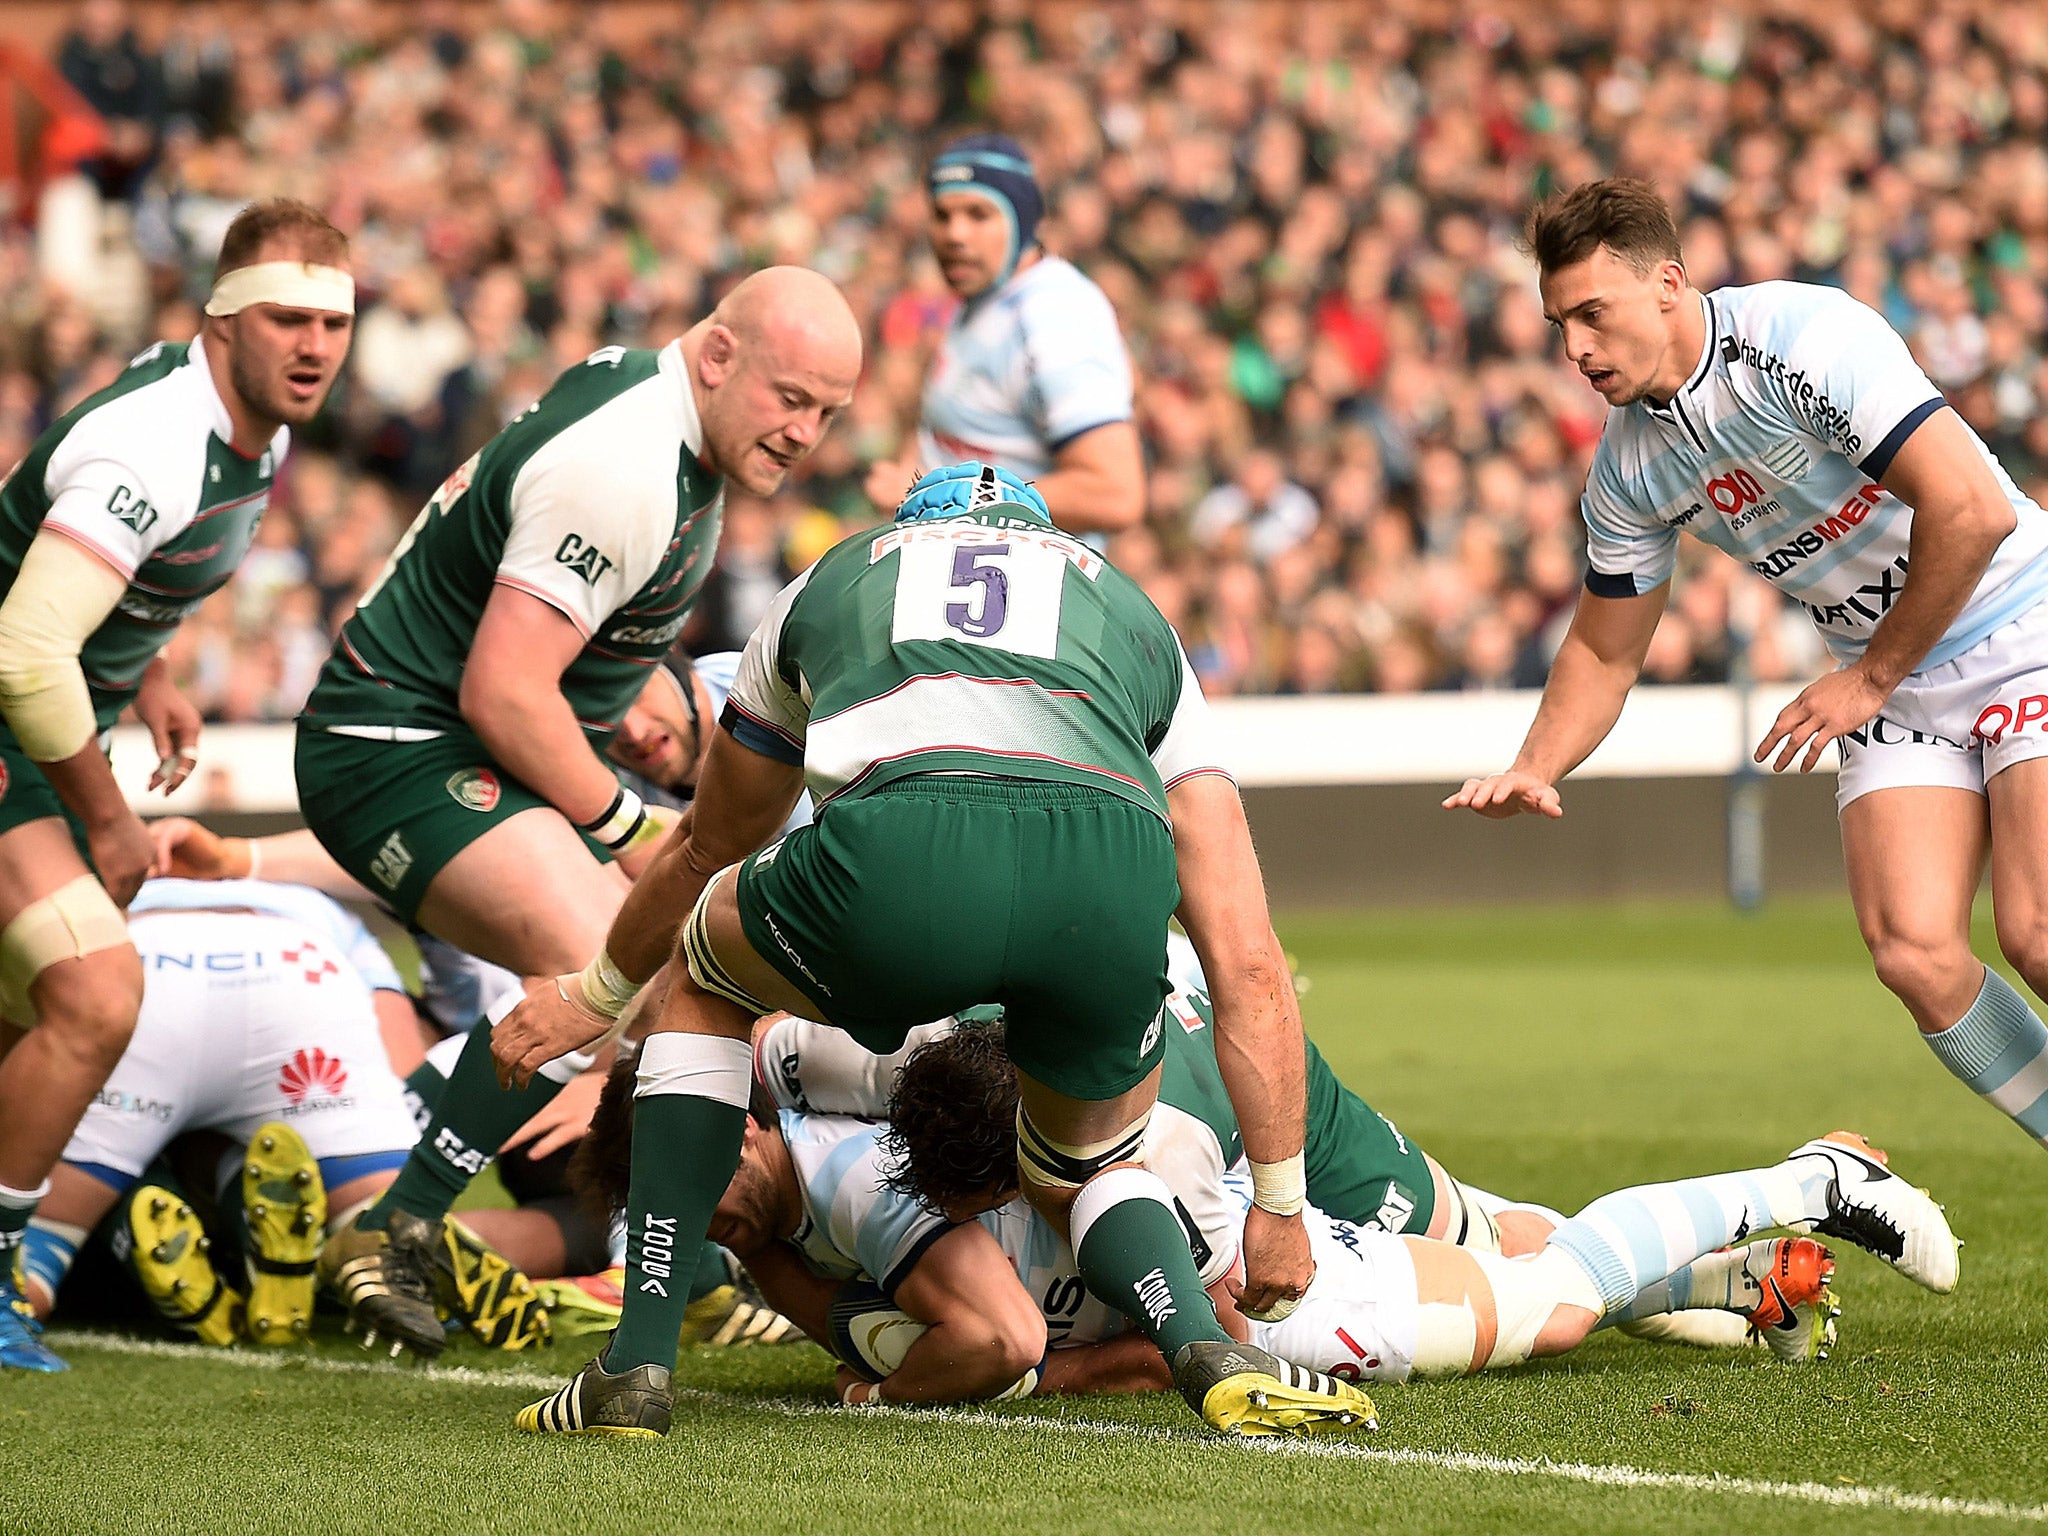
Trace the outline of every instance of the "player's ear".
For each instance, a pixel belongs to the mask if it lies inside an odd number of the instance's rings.
[[[721,324],[714,324],[707,329],[699,354],[698,371],[701,382],[709,389],[715,389],[731,377],[736,368],[739,349],[737,337],[729,328]]]

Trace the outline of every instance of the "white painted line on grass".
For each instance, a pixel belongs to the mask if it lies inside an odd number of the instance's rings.
[[[1000,1432],[1041,1432],[1106,1439],[1145,1440],[1233,1453],[1343,1460],[1495,1476],[1540,1477],[1604,1487],[1760,1497],[1842,1508],[1863,1508],[2048,1524],[2048,1507],[1924,1494],[1882,1486],[1864,1487],[1660,1471],[1629,1466],[1512,1458],[1465,1452],[1381,1447],[1345,1440],[1235,1440],[1145,1426],[964,1408],[839,1407],[835,1405],[678,1387],[676,1400],[797,1418],[828,1417],[932,1420]],[[400,1375],[404,1380],[464,1387],[487,1387],[553,1391],[565,1377],[526,1370],[487,1370],[464,1366],[402,1366],[375,1359],[356,1361],[278,1351],[229,1350],[74,1330],[53,1330],[46,1339],[57,1350],[166,1358],[289,1373]]]

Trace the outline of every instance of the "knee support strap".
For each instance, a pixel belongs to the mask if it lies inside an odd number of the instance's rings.
[[[773,1010],[754,997],[731,976],[713,951],[708,932],[708,911],[710,903],[721,882],[734,872],[737,866],[729,866],[707,882],[683,929],[683,950],[690,976],[703,990],[732,1002],[758,1016]]]
[[[1061,1144],[1043,1135],[1031,1122],[1021,1103],[1017,1115],[1019,1173],[1030,1183],[1056,1190],[1078,1190],[1111,1166],[1140,1161],[1142,1144],[1152,1111],[1149,1105],[1141,1116],[1117,1134],[1101,1141],[1078,1145]]]
[[[82,875],[26,907],[0,933],[0,1015],[24,1024],[36,1022],[31,990],[37,976],[57,963],[130,943],[125,918],[93,876]]]

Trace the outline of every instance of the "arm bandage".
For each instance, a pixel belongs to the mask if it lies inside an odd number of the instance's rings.
[[[0,713],[33,762],[59,762],[79,752],[97,734],[93,706],[79,659],[84,643],[113,611],[127,586],[123,576],[67,538],[43,533],[32,541],[0,610]]]
[[[210,316],[230,316],[255,303],[269,303],[292,308],[322,310],[354,315],[354,280],[348,272],[338,267],[295,261],[270,261],[234,269],[217,278],[204,310]]]

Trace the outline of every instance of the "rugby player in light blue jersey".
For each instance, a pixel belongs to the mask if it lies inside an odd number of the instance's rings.
[[[1131,368],[1113,309],[1104,293],[1076,267],[1035,244],[1044,198],[1025,150],[1006,135],[982,134],[958,140],[936,156],[929,175],[932,245],[948,287],[962,303],[949,324],[925,388],[916,454],[872,466],[865,491],[879,509],[894,509],[922,469],[970,459],[995,464],[1035,484],[1062,530],[1095,536],[1135,525],[1144,513],[1143,463],[1133,416]]]
[[[1970,907],[1990,849],[2000,948],[2038,995],[2048,991],[2048,549],[2048,515],[2018,487],[1917,366],[1905,343],[1878,314],[1834,288],[1778,281],[1702,294],[1689,284],[1669,210],[1646,183],[1622,179],[1590,183],[1539,208],[1528,226],[1547,317],[1561,330],[1567,356],[1612,407],[1582,500],[1591,570],[1535,720],[1511,768],[1467,783],[1444,803],[1494,817],[1563,813],[1557,785],[1611,730],[1665,608],[1681,530],[1729,552],[1804,607],[1840,664],[1782,710],[1754,756],[1809,771],[1831,741],[1842,755],[1838,800],[1851,895],[1879,977],[1907,1006],[1942,1064],[2048,1147],[2048,1031],[2026,1001],[1970,950]]]

